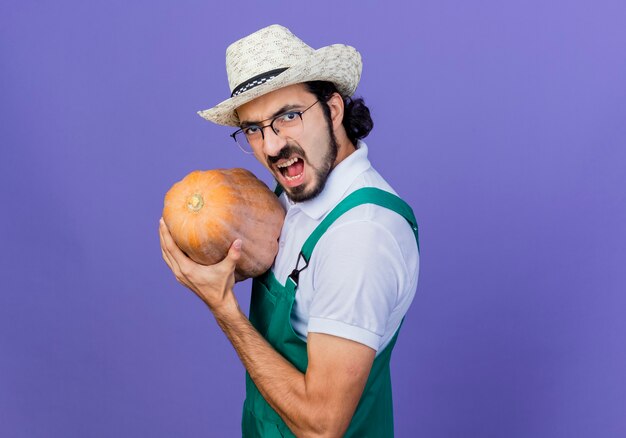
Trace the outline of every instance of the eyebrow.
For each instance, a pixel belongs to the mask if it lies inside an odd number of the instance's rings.
[[[240,124],[241,127],[260,124],[262,122],[270,120],[286,112],[295,109],[300,108],[304,105],[298,104],[287,104],[282,107],[276,111],[273,115],[266,119],[259,121],[241,121]]]

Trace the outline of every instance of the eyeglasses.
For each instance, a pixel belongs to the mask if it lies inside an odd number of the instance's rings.
[[[264,129],[270,127],[275,134],[283,139],[296,137],[301,134],[303,127],[302,115],[320,101],[318,100],[302,111],[289,111],[272,118],[270,123],[265,125],[249,124],[236,131],[230,135],[235,141],[242,151],[248,154],[253,153],[253,148],[260,147],[264,140]],[[271,119],[267,119],[262,121],[266,121]]]

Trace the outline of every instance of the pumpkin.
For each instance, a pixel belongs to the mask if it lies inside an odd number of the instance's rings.
[[[164,199],[163,218],[177,246],[196,262],[205,265],[212,265],[224,259],[231,245],[236,238],[242,238],[242,253],[235,270],[235,276],[238,281],[260,275],[270,268],[278,251],[278,242],[285,214],[284,210],[277,197],[267,186],[248,170],[239,168],[192,172],[171,187]]]

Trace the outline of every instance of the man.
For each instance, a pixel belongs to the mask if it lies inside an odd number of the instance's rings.
[[[367,147],[362,140],[374,126],[362,99],[350,100],[361,76],[361,57],[354,48],[336,44],[315,51],[282,26],[272,25],[233,43],[227,50],[227,70],[232,97],[199,115],[213,122],[240,128],[231,136],[269,169],[283,192],[279,198],[287,212],[279,242],[279,251],[271,270],[254,280],[249,320],[241,311],[233,293],[234,269],[244,242],[237,238],[223,261],[212,266],[196,265],[177,248],[161,220],[160,231],[163,257],[178,279],[205,301],[237,352],[248,373],[242,424],[243,436],[316,436],[393,437],[393,422],[389,360],[402,320],[413,298],[417,284],[419,259],[417,225],[409,207],[395,195],[392,189],[371,166],[367,158]]]

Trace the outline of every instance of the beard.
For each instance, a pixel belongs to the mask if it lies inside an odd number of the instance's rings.
[[[329,125],[328,128],[328,142],[326,146],[326,152],[323,157],[320,167],[313,167],[307,158],[304,150],[297,144],[288,143],[280,150],[279,154],[273,157],[268,157],[268,163],[272,164],[283,158],[286,159],[290,157],[294,154],[301,156],[304,161],[310,164],[314,174],[313,185],[307,189],[304,184],[292,188],[284,187],[284,192],[289,199],[294,202],[300,202],[313,199],[323,191],[329,175],[333,168],[338,152],[338,146],[335,135]]]

